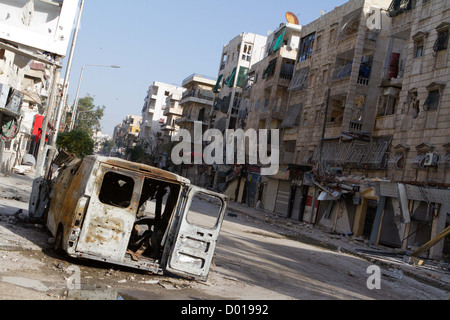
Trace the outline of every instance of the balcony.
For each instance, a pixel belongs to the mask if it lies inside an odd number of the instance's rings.
[[[349,63],[349,64],[341,66],[337,66],[334,71],[332,76],[332,80],[335,81],[346,80],[351,77],[353,63]]]
[[[172,115],[181,116],[183,112],[183,109],[176,104],[176,106],[167,107],[167,105],[164,110],[163,115],[166,116]]]
[[[195,102],[203,104],[212,105],[213,101],[214,101],[215,95],[212,91],[199,89],[198,90],[194,89],[190,90],[188,90],[183,93],[181,101],[182,104],[191,101],[191,102]]]

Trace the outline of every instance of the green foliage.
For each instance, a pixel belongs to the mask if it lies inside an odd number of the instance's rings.
[[[135,162],[147,164],[151,164],[153,157],[147,153],[142,145],[137,145],[131,148],[127,148],[126,153],[126,154],[130,156],[130,161]]]
[[[114,141],[112,140],[107,140],[102,143],[102,153],[105,155],[109,155],[112,149],[116,146]]]
[[[101,129],[100,121],[104,115],[105,106],[99,107],[94,106],[94,97],[87,95],[89,96],[79,99],[79,101],[77,113],[78,117],[75,124],[74,128],[75,130],[84,131],[88,133],[92,136],[95,131],[100,131]]]
[[[87,132],[78,130],[72,130],[74,131],[59,133],[56,144],[58,148],[61,148],[68,152],[76,154],[80,158],[84,158],[85,156],[93,154],[94,148],[94,141]]]

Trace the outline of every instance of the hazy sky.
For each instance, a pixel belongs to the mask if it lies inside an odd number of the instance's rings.
[[[334,7],[344,4],[345,0],[238,0],[221,1],[217,0],[135,0],[131,1],[115,0],[86,0],[70,77],[69,104],[73,104],[82,66],[86,64],[121,65],[120,69],[97,67],[86,67],[81,85],[80,98],[89,94],[94,97],[95,105],[107,107],[102,122],[102,132],[112,135],[114,127],[130,114],[140,115],[149,86],[155,81],[180,85],[185,78],[194,73],[217,77],[223,46],[240,33],[247,32],[267,36],[268,32],[274,30],[282,23],[286,22],[285,14],[289,11],[294,13],[298,16],[300,23],[304,25],[320,17],[320,11],[330,12]],[[68,64],[65,58],[63,65]]]

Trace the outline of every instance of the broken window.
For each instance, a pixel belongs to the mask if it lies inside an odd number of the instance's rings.
[[[130,206],[131,200],[133,196],[133,192],[135,183],[133,178],[120,174],[113,172],[107,172],[104,176],[101,189],[99,195],[99,199],[102,203],[122,208],[127,208]]]
[[[313,47],[315,39],[315,33],[313,33],[309,35],[303,38],[302,38],[300,46],[298,63],[299,62],[306,61],[312,57]]]
[[[246,61],[250,61],[251,60],[252,52],[252,48],[253,48],[251,44],[244,44],[244,47],[242,55],[242,60]]]

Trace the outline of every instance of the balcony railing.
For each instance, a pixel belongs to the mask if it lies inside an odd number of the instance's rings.
[[[352,68],[352,63],[346,64],[348,65],[337,67],[334,71],[333,76],[333,80],[339,80],[347,78],[351,76]]]
[[[387,15],[390,17],[394,17],[399,15],[412,9],[412,0],[393,0],[390,6],[387,11]]]
[[[199,89],[198,90],[192,89],[193,90],[188,90],[183,93],[182,98],[183,100],[190,97],[193,97],[205,100],[212,101],[214,100],[215,96],[215,94],[211,91]]]

